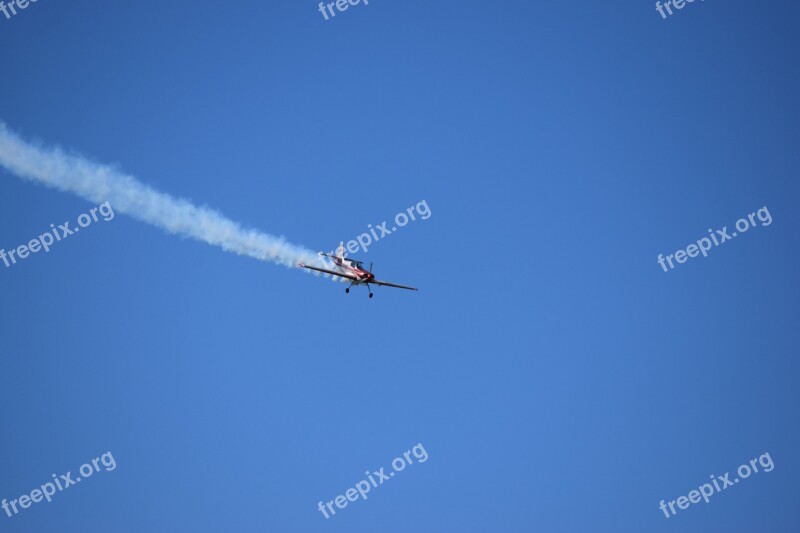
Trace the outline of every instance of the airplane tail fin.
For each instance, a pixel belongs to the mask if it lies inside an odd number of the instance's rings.
[[[336,251],[336,256],[340,258],[344,258],[345,256],[345,250],[343,241],[341,241]]]

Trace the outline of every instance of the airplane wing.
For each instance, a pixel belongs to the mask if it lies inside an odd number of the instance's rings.
[[[298,265],[304,268],[321,272],[349,279],[356,281],[359,279],[358,278],[349,274],[343,273],[339,271],[335,271],[316,267],[310,266],[301,263]]]
[[[369,282],[381,286],[387,286],[391,287],[404,289],[418,291],[419,289],[412,287],[382,281],[374,279]]]

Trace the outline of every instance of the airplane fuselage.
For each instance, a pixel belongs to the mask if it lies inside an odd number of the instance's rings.
[[[368,283],[375,277],[372,273],[365,269],[353,266],[351,262],[343,258],[333,256],[333,260],[336,266],[344,270],[348,273],[358,278],[358,280],[354,280],[353,284],[356,285],[364,283]]]

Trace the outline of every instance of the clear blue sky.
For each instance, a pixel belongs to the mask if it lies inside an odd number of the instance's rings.
[[[521,531],[795,531],[800,439],[798,428],[798,175],[800,165],[797,3],[734,0],[695,2],[664,21],[649,2],[439,2],[372,0],[325,22],[315,2],[105,2],[40,0],[11,19],[0,18],[0,119],[21,134],[114,164],[162,191],[213,207],[237,221],[325,251],[424,199],[434,213],[375,244],[365,256],[379,277],[421,287],[420,293],[378,288],[375,298],[314,277],[174,236],[121,215],[8,269],[0,264],[0,404],[0,499],[17,497],[109,450],[118,465],[10,518],[0,511],[0,530],[17,532],[266,531]],[[0,169],[0,248],[11,249],[93,207],[77,197],[23,182]],[[657,259],[766,205],[774,220],[664,274]],[[768,451],[776,466],[666,520],[658,506]],[[316,509],[419,442],[430,456],[327,520]]]

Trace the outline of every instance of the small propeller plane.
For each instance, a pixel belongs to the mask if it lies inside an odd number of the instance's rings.
[[[418,289],[413,287],[377,280],[372,272],[372,262],[369,271],[363,267],[363,262],[346,258],[345,255],[344,243],[342,241],[337,249],[335,256],[319,252],[319,255],[332,259],[337,270],[332,270],[306,265],[300,262],[299,266],[308,269],[333,275],[351,280],[350,284],[344,291],[349,294],[351,286],[366,285],[369,292],[369,298],[374,297],[369,285],[385,286],[417,291]]]

